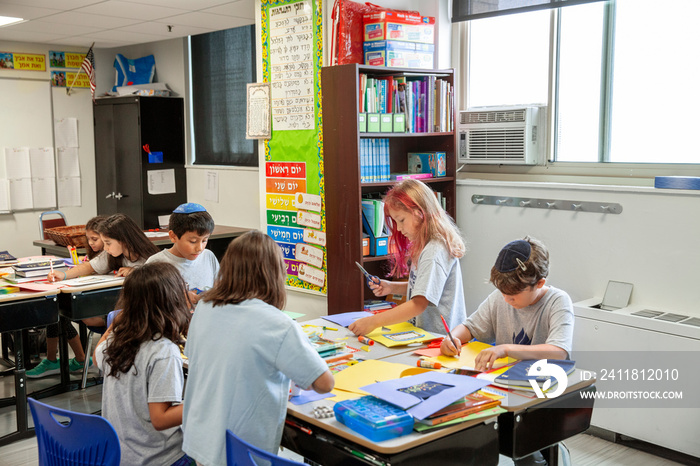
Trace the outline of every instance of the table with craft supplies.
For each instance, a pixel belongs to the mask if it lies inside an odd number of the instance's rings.
[[[583,377],[592,373],[577,368],[567,376],[567,387],[561,395],[553,398],[538,398],[533,391],[529,391],[488,386],[487,388],[505,395],[500,404],[507,412],[500,414],[498,418],[498,429],[500,454],[516,459],[525,457],[537,451],[543,451],[550,466],[558,465],[558,443],[589,429],[594,403],[595,377]],[[385,359],[383,361],[414,365],[420,356],[410,353],[402,353]],[[471,344],[480,350],[483,343],[473,342],[464,346],[462,351],[467,352]]]
[[[16,422],[17,430],[0,438],[0,446],[25,438],[33,436],[33,429],[28,428],[27,393],[27,379],[25,373],[25,358],[30,355],[25,354],[24,343],[24,332],[28,329],[35,327],[41,327],[58,322],[59,316],[56,290],[33,292],[20,291],[13,293],[0,295],[0,332],[11,332],[13,337],[15,357],[15,365],[14,369],[15,387]]]
[[[328,414],[337,402],[362,396],[347,390],[357,390],[360,386],[380,380],[394,379],[406,374],[424,371],[416,367],[415,356],[411,367],[382,363],[396,357],[409,357],[414,350],[427,347],[426,342],[410,346],[400,345],[389,347],[379,343],[365,345],[346,328],[322,318],[299,323],[307,332],[311,329],[321,330],[324,338],[336,341],[345,341],[347,346],[351,348],[353,359],[365,361],[346,368],[335,374],[336,382],[335,396],[301,404],[295,404],[294,397],[289,403],[282,441],[282,446],[320,464],[422,465],[426,464],[493,465],[498,464],[498,444],[497,413],[483,412],[482,417],[422,433],[412,431],[406,435],[374,442]],[[397,333],[393,330],[398,328],[400,336],[406,334],[403,326],[381,328],[370,334],[380,340],[379,335],[390,336]],[[429,337],[438,338],[442,335],[434,334]]]
[[[231,240],[250,230],[249,228],[236,227],[221,225],[216,225],[211,235],[206,247],[212,251],[220,261],[226,249]],[[42,255],[54,255],[60,257],[71,257],[66,246],[60,245],[51,240],[42,240],[33,240],[33,245],[40,248]],[[168,248],[172,243],[169,238],[167,230],[155,230],[144,232],[149,239],[157,246],[162,249]],[[79,248],[77,251],[79,255],[85,255],[86,252],[84,248]]]

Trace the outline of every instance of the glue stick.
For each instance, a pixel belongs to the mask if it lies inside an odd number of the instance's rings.
[[[426,368],[439,369],[442,367],[441,363],[437,362],[433,362],[425,360],[419,359],[417,362],[417,367]]]
[[[358,335],[358,340],[359,342],[370,346],[374,345],[374,340],[368,338],[368,337],[360,335],[359,337]]]

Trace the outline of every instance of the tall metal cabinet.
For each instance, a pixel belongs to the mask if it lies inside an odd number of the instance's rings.
[[[175,97],[150,97],[129,96],[97,99],[94,105],[94,125],[96,168],[97,214],[108,215],[121,212],[129,216],[144,229],[159,228],[158,215],[168,215],[179,205],[186,202],[186,188],[183,99]],[[152,153],[162,153],[162,162],[157,154],[149,155],[144,148],[147,144]]]

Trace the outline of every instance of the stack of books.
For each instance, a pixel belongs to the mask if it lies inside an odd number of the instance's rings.
[[[364,310],[368,312],[375,314],[382,312],[386,310],[391,309],[397,305],[395,302],[380,300],[368,299],[370,300],[365,300],[364,305]]]
[[[478,392],[474,392],[452,403],[424,419],[416,420],[416,422],[422,424],[430,426],[435,426],[450,421],[462,418],[472,414],[499,406],[501,401]]]
[[[51,270],[64,272],[68,270],[63,260],[56,258],[51,259],[41,260],[33,260],[15,263],[12,267],[14,270],[14,277],[10,276],[6,278],[8,281],[16,283],[21,283],[46,279]]]
[[[492,385],[499,387],[517,390],[522,390],[535,392],[529,380],[535,380],[538,385],[542,387],[544,391],[549,391],[554,389],[558,382],[556,378],[548,375],[544,375],[532,376],[528,375],[531,366],[537,362],[536,360],[522,360],[510,367],[504,372],[499,375],[493,380]],[[547,364],[560,367],[567,375],[572,373],[575,368],[575,361],[567,360],[559,360],[547,359]],[[548,380],[549,382],[546,386],[544,385]]]
[[[2,266],[6,266],[15,264],[19,261],[7,251],[0,251],[0,267]]]

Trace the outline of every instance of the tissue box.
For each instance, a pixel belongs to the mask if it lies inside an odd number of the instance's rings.
[[[433,68],[434,52],[434,45],[417,43],[386,40],[381,41],[364,42],[364,63],[367,65],[429,69]]]
[[[430,44],[434,44],[434,36],[435,18],[431,17],[423,17],[418,15],[388,11],[363,14],[364,34],[364,42],[387,40],[394,40]]]
[[[442,177],[446,176],[446,152],[413,152],[408,154],[408,169],[409,173],[430,173],[434,177]]]

